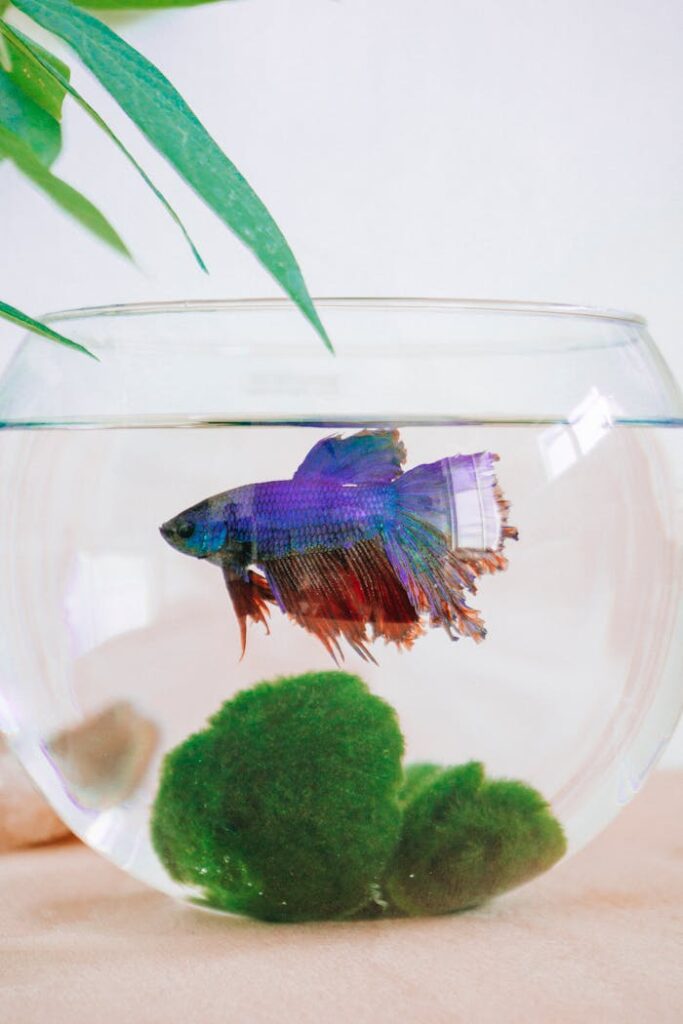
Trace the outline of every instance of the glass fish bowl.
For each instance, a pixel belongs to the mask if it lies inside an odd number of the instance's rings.
[[[681,397],[641,318],[607,309],[502,302],[325,299],[317,305],[336,349],[330,354],[291,303],[276,300],[173,303],[76,310],[49,320],[98,359],[32,336],[24,340],[0,379],[1,564],[0,727],[37,785],[74,833],[110,860],[153,887],[199,905],[270,921],[389,918],[463,911],[533,878],[595,836],[639,789],[673,732],[683,701]]]

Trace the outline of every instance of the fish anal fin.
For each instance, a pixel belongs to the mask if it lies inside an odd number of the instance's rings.
[[[340,482],[360,482],[389,483],[401,474],[406,452],[397,430],[363,430],[345,438],[338,435],[331,436],[320,441],[312,448],[294,475],[294,480],[302,477],[329,478]]]
[[[348,573],[345,569],[343,551],[336,549],[330,551],[312,551],[268,561],[264,569],[282,608],[296,623],[318,638],[335,661],[344,658],[338,641],[342,636],[358,654],[367,661],[370,656],[367,647],[368,638],[362,590],[354,573]]]
[[[424,630],[418,615],[394,570],[380,541],[374,540],[360,543],[346,551],[347,564],[360,580],[365,599],[368,622],[372,629],[374,639],[381,638],[398,646],[410,648],[417,637],[423,634]]]
[[[418,616],[388,560],[380,541],[363,541],[349,548],[339,548],[328,551],[319,550],[269,561],[264,567],[266,575],[284,610],[298,624],[318,638],[334,658],[343,657],[338,641],[343,638],[363,660],[375,661],[367,645],[373,639],[382,638],[399,646],[409,646],[422,631]]]

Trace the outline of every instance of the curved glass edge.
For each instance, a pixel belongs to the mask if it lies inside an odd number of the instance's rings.
[[[518,300],[434,297],[386,297],[322,296],[313,298],[314,303],[324,308],[421,309],[437,308],[470,311],[513,313],[544,316],[582,317],[625,322],[644,327],[648,323],[641,314],[611,308],[529,300]],[[52,323],[103,316],[132,316],[182,313],[187,312],[226,312],[233,311],[294,309],[292,303],[287,298],[273,298],[255,297],[199,300],[164,300],[77,308],[49,312],[40,317],[43,321]]]
[[[325,298],[319,300],[340,326],[337,357],[310,347],[291,328],[296,310],[286,299],[230,299],[142,303],[67,310],[49,315],[53,322],[73,322],[73,329],[103,360],[90,366],[76,353],[28,335],[6,367],[0,383],[0,428],[68,428],[264,426],[310,425],[333,429],[358,426],[571,424],[586,403],[597,395],[611,425],[683,426],[683,399],[676,381],[640,317],[611,310],[558,304],[459,299],[380,298]],[[168,332],[149,330],[146,316],[162,324],[168,316]],[[152,363],[162,352],[166,356],[158,382]]]

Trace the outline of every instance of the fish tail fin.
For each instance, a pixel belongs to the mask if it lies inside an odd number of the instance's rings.
[[[275,603],[275,599],[267,580],[259,573],[249,570],[245,573],[235,572],[231,567],[223,566],[223,573],[227,588],[232,601],[240,630],[241,648],[241,660],[246,653],[247,623],[248,618],[265,625],[266,633],[270,632],[268,622],[269,612],[268,603]]]
[[[466,549],[481,551],[499,551],[505,537],[516,536],[516,531],[507,525],[509,504],[505,501],[497,481],[494,469],[498,456],[489,452],[480,452],[469,455],[459,455],[416,467],[397,479],[394,486],[398,489],[400,509],[430,525],[444,535],[451,550]]]
[[[517,536],[517,530],[507,525],[508,507],[497,482],[493,467],[498,457],[488,451],[448,458],[410,470],[394,482],[398,492],[398,513],[395,527],[385,537],[386,553],[416,612],[428,614],[432,625],[442,625],[453,639],[467,635],[478,641],[485,637],[486,631],[479,613],[467,605],[465,595],[476,593],[476,578],[486,572],[502,571],[508,564],[502,550],[505,540]]]
[[[486,632],[482,618],[478,612],[467,605],[465,592],[476,593],[476,567],[449,550],[443,536],[430,525],[407,514],[393,531],[385,539],[386,554],[418,615],[427,614],[432,626],[442,625],[452,639],[468,636],[477,641],[484,640]]]

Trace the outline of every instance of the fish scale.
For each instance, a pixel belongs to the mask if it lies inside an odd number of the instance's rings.
[[[265,559],[316,549],[332,548],[371,539],[392,522],[396,506],[395,490],[386,485],[347,485],[320,483],[302,484],[296,481],[279,481],[252,485],[253,515],[245,518],[238,532],[239,539],[245,543],[254,542],[259,557]]]

